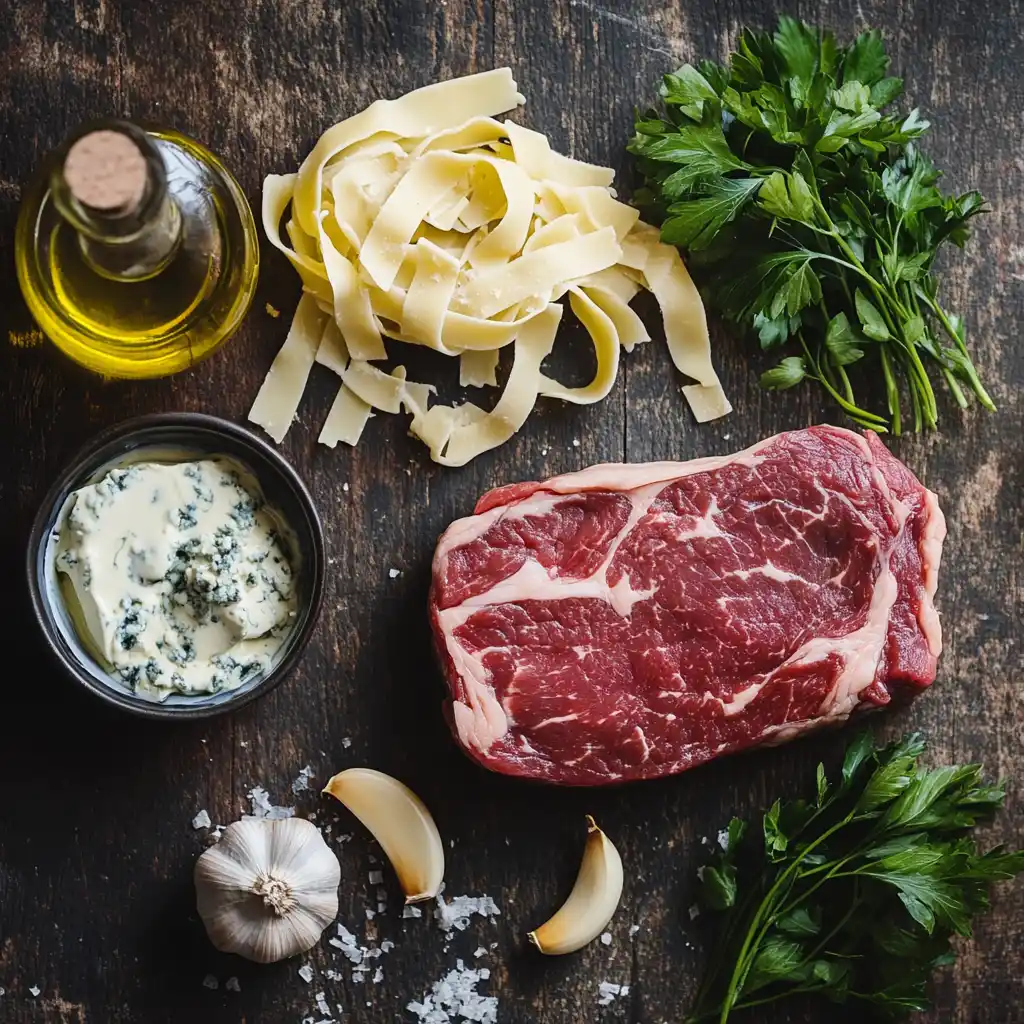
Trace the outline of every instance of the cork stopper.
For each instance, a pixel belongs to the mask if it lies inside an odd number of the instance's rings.
[[[71,194],[84,206],[108,215],[131,212],[139,206],[145,193],[148,175],[145,158],[133,140],[126,135],[114,130],[102,129],[85,134],[70,147],[64,162],[64,179]]]

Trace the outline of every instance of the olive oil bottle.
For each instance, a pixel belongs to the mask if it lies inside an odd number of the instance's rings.
[[[34,318],[49,338],[72,359],[103,376],[126,378],[160,377],[187,369],[213,353],[238,328],[252,300],[258,277],[259,249],[252,213],[236,180],[214,155],[189,137],[167,129],[144,129],[129,122],[109,120],[85,126],[53,153],[25,194],[16,230],[16,261],[19,284]]]

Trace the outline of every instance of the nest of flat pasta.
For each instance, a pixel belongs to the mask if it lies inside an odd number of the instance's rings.
[[[314,361],[340,377],[339,390],[318,439],[325,445],[356,444],[374,411],[411,414],[410,432],[426,444],[434,461],[456,467],[505,442],[525,423],[539,395],[584,405],[604,399],[616,381],[620,352],[650,339],[648,331],[629,303],[642,288],[653,293],[661,309],[668,348],[677,370],[696,381],[681,390],[699,422],[731,411],[711,362],[703,305],[676,249],[660,242],[657,230],[639,221],[637,210],[615,199],[612,170],[553,153],[544,135],[494,116],[524,103],[508,68],[431,85],[392,101],[379,101],[325,132],[296,174],[268,176],[264,184],[263,222],[269,241],[287,255],[303,281],[303,293],[285,341],[248,415],[280,442],[294,418]],[[438,403],[432,385],[410,381],[401,365],[389,372],[373,364],[390,358],[385,339],[422,346],[459,359],[461,385],[496,388],[501,349],[513,346],[512,369],[494,408]],[[565,297],[593,341],[597,372],[585,386],[567,387],[543,373],[542,364],[555,344]]]

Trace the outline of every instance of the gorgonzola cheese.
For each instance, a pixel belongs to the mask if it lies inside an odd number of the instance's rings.
[[[113,673],[138,694],[160,701],[172,693],[208,694],[234,688],[266,674],[297,616],[295,577],[282,538],[283,523],[261,500],[243,469],[226,458],[172,464],[140,463],[110,470],[100,481],[75,492],[56,547],[56,569],[69,578],[80,614],[71,614],[76,626],[89,634],[81,639],[102,656]]]

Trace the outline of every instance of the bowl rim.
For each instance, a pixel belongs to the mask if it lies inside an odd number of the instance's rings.
[[[28,535],[25,565],[32,613],[52,657],[72,680],[108,704],[137,716],[154,720],[196,721],[239,710],[278,686],[296,667],[317,627],[324,602],[326,555],[324,528],[311,493],[295,469],[274,447],[241,425],[204,412],[164,412],[134,416],[105,428],[79,448],[65,464],[39,504]],[[298,535],[307,533],[311,548],[309,561],[310,585],[307,615],[287,655],[254,687],[216,704],[171,707],[155,702],[149,702],[95,679],[65,655],[55,640],[53,614],[38,572],[40,549],[46,547],[53,518],[78,482],[89,471],[98,455],[111,445],[129,435],[168,427],[194,430],[230,438],[272,466],[295,495],[305,514],[306,531],[289,523]],[[257,464],[248,467],[261,485],[266,484]]]

